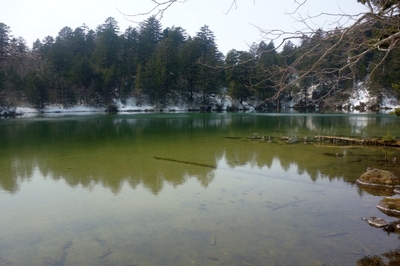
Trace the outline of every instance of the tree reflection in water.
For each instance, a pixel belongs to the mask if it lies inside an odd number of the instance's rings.
[[[321,134],[352,135],[363,136],[384,134],[397,126],[396,118],[378,116],[351,118],[347,116],[284,116],[278,117],[262,114],[139,114],[129,115],[1,120],[0,159],[0,191],[15,195],[2,195],[2,245],[9,258],[18,258],[20,254],[41,254],[42,260],[36,260],[36,265],[43,265],[43,260],[55,262],[66,253],[70,264],[75,260],[110,260],[108,264],[148,264],[159,265],[162,259],[168,258],[171,265],[188,265],[192,260],[204,265],[221,262],[231,266],[245,262],[256,265],[265,260],[288,265],[309,265],[335,262],[338,254],[343,262],[356,262],[366,251],[359,243],[378,254],[395,246],[372,230],[366,227],[360,217],[377,213],[375,196],[382,196],[381,192],[357,186],[353,182],[369,167],[383,168],[397,172],[397,163],[382,164],[376,160],[384,151],[379,147],[349,147],[316,145],[312,143],[280,141],[283,135],[297,140]],[[251,137],[255,134],[271,137],[266,142]],[[375,242],[385,244],[377,248],[370,243],[371,234]],[[63,249],[70,241],[74,242],[71,248]],[[392,191],[384,191],[385,195],[391,195]],[[132,256],[138,258],[139,262],[131,260]]]
[[[54,179],[65,179],[70,186],[78,186],[89,187],[93,184],[101,184],[117,194],[123,182],[128,182],[133,189],[141,183],[156,195],[166,183],[177,186],[185,183],[188,177],[195,177],[205,188],[213,179],[213,170],[203,165],[218,167],[222,159],[231,169],[247,164],[251,167],[270,169],[273,161],[278,160],[284,173],[292,166],[296,166],[299,175],[307,173],[314,182],[319,178],[333,180],[338,179],[351,183],[362,174],[366,167],[371,166],[398,172],[397,163],[377,163],[378,159],[385,151],[379,147],[364,147],[356,146],[348,147],[316,146],[312,143],[306,144],[300,141],[294,144],[279,141],[280,135],[289,135],[297,139],[322,133],[331,135],[343,132],[356,132],[368,135],[377,133],[375,124],[384,126],[382,132],[393,127],[389,120],[379,117],[359,117],[335,116],[329,117],[321,116],[284,116],[277,119],[273,116],[241,115],[190,115],[178,114],[174,115],[101,116],[97,117],[24,120],[2,125],[3,140],[0,144],[1,152],[0,169],[1,173],[0,186],[10,193],[18,192],[18,183],[29,179],[36,168],[45,176],[49,176]],[[271,137],[272,141],[260,141],[248,138],[255,133]],[[154,158],[171,158],[176,161],[161,161]],[[393,149],[388,152],[394,156],[398,151]],[[178,162],[189,161],[192,165]],[[227,138],[223,136],[234,136],[238,138]],[[330,154],[340,154],[340,156],[330,156]]]

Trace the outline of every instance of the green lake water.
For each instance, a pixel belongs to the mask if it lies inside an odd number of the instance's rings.
[[[142,114],[121,115],[43,116],[30,118],[0,119],[0,265],[350,265],[355,265],[359,258],[369,255],[378,255],[400,247],[398,236],[370,226],[361,218],[375,216],[395,221],[377,210],[376,205],[388,192],[358,187],[354,182],[368,166],[389,170],[400,175],[399,163],[381,162],[384,156],[400,158],[400,150],[380,147],[344,146],[313,142],[304,143],[302,138],[326,135],[366,138],[388,135],[400,137],[399,121],[395,116],[381,115],[246,114],[242,113]],[[290,137],[292,144],[281,140],[281,136]],[[250,139],[257,135],[265,139]]]

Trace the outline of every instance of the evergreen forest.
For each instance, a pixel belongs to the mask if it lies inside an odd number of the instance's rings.
[[[371,76],[370,67],[382,58],[382,54],[378,49],[367,53],[352,69],[353,74],[351,79],[337,79],[341,70],[337,57],[345,57],[340,50],[334,52],[323,62],[324,68],[332,71],[309,71],[310,66],[321,57],[319,53],[313,53],[299,64],[284,79],[276,77],[281,69],[286,69],[299,58],[310,51],[307,47],[315,47],[315,43],[321,43],[325,40],[332,40],[332,34],[319,30],[308,36],[304,35],[297,45],[288,40],[277,50],[273,41],[267,42],[253,43],[247,51],[231,50],[225,55],[219,51],[216,42],[217,38],[207,25],[201,27],[195,36],[189,36],[183,27],[162,27],[161,23],[154,15],[135,26],[121,31],[116,20],[110,17],[95,29],[89,29],[86,25],[73,29],[69,27],[62,28],[56,37],[48,36],[41,40],[36,40],[30,48],[22,37],[14,37],[10,27],[0,22],[0,106],[9,107],[25,104],[40,109],[50,104],[59,104],[66,108],[73,105],[82,104],[89,106],[112,106],[113,99],[125,100],[134,96],[138,104],[147,102],[159,109],[169,105],[195,104],[209,105],[214,96],[228,97],[239,102],[251,100],[260,106],[267,103],[266,99],[271,99],[277,104],[280,100],[289,99],[296,94],[321,104],[328,103],[327,95],[336,99],[346,97],[356,83],[367,80],[370,93],[378,96],[383,88],[396,92],[400,87],[398,78],[400,74],[399,49],[393,50],[377,68]],[[297,82],[280,91],[283,83],[289,84],[291,77],[297,77],[305,70],[309,73]],[[312,85],[318,88],[310,96],[307,89]],[[374,32],[367,32],[371,38],[374,38]]]

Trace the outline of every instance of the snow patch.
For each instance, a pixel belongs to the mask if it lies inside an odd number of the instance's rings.
[[[363,85],[364,84],[359,84],[361,85],[358,85],[356,90],[354,91],[350,97],[349,102],[350,105],[355,106],[360,106],[360,104],[361,104],[374,101],[376,102],[376,97],[371,97],[370,93],[367,90]]]
[[[349,111],[357,113],[372,109],[378,109],[382,113],[388,113],[395,108],[399,108],[400,104],[398,98],[394,95],[384,89],[381,92],[381,96],[379,100],[377,96],[372,96],[365,86],[364,82],[359,82],[355,87],[353,91],[348,100],[342,106],[344,110],[349,110]]]
[[[209,106],[201,106],[196,99],[202,97],[194,95],[194,102],[190,104],[185,102],[180,105],[171,105],[163,107],[162,110],[142,100],[138,101],[134,96],[125,100],[118,99],[114,99],[113,103],[115,110],[121,113],[157,111],[172,112],[178,111],[199,110],[204,107],[206,110],[219,111],[224,111],[232,109],[239,110],[254,111],[254,103],[233,99],[229,96],[209,95]],[[351,112],[357,113],[372,109],[369,107],[375,107],[383,113],[388,113],[395,108],[400,108],[400,104],[398,98],[384,90],[382,92],[382,96],[379,100],[376,96],[371,96],[364,84],[360,82],[355,87],[348,100],[341,105],[342,109]],[[84,105],[77,105],[65,108],[61,105],[47,105],[42,111],[29,107],[22,107],[10,108],[0,107],[0,116],[16,115],[35,116],[40,113],[47,115],[57,115],[62,114],[75,115],[93,113],[103,113],[107,112],[107,107],[91,107]],[[297,101],[301,100],[304,95],[300,92],[292,96],[291,102],[282,102],[285,110],[295,105]],[[311,86],[306,94],[311,95],[317,88],[317,86]],[[306,97],[311,101],[313,99]]]
[[[132,97],[125,100],[123,104],[120,99],[114,99],[113,102],[117,108],[119,112],[128,112],[145,111],[154,110],[154,106],[153,106],[149,104],[139,104],[138,106],[136,98]]]

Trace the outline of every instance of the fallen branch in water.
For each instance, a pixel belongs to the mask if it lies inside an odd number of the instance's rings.
[[[327,237],[333,237],[346,235],[349,233],[347,232],[335,232],[331,233],[328,233],[323,236]]]
[[[370,145],[385,146],[400,147],[400,141],[390,141],[383,139],[375,139],[377,138],[369,139],[360,139],[347,137],[331,136],[324,136],[318,135],[320,136],[316,136],[313,138],[319,142],[327,140],[332,143],[335,144],[340,142],[343,143],[350,143],[354,144],[357,143],[363,145]]]
[[[190,162],[186,161],[178,160],[171,158],[165,158],[154,156],[154,159],[168,161],[180,163],[193,165],[198,166],[206,167],[214,169],[216,169],[216,167],[212,165],[198,163],[194,162]]]
[[[319,143],[315,145],[323,143],[330,143],[334,146],[330,146],[335,148],[337,144],[346,144],[347,148],[355,147],[359,145],[372,145],[379,146],[396,147],[400,147],[400,141],[397,141],[394,137],[388,138],[384,137],[380,139],[376,138],[368,139],[360,139],[348,137],[334,136],[319,135],[314,137],[304,137],[301,139],[294,138],[287,136],[279,136],[280,143],[284,142],[286,143],[293,144],[302,142],[303,143]],[[246,137],[246,139],[267,142],[272,142],[277,143],[276,141],[272,141],[273,137],[268,135],[264,136],[264,135],[260,136],[258,133],[254,133],[252,137]],[[224,138],[233,139],[243,139],[242,137],[234,136],[224,136]],[[324,147],[328,147],[325,144]]]
[[[224,138],[233,139],[239,139],[242,137],[232,136],[224,136]]]

